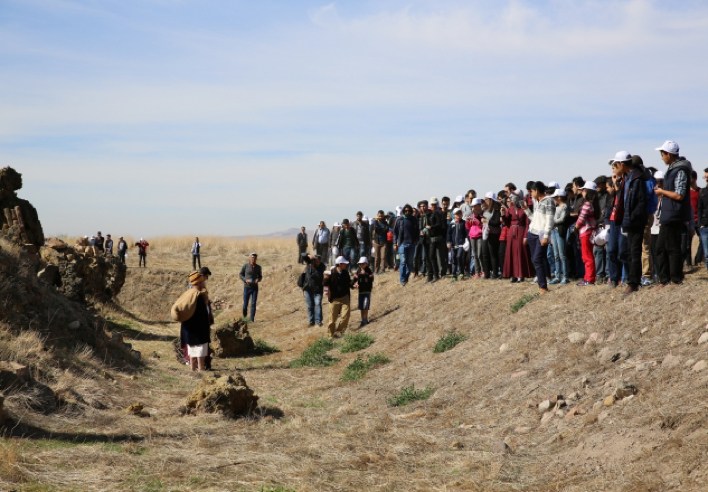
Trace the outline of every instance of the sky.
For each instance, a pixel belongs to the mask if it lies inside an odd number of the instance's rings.
[[[346,1],[272,0],[0,0],[0,167],[11,166],[23,174],[24,187],[17,193],[36,207],[46,235],[89,235],[100,229],[104,233],[150,237],[169,235],[258,235],[325,221],[330,225],[361,210],[368,215],[428,197],[500,190],[509,180],[522,187],[529,180],[569,182],[575,175],[591,179],[609,172],[608,161],[619,149],[643,156],[645,164],[663,167],[655,148],[668,138],[678,142],[684,155],[700,170],[708,166],[708,3],[701,1],[350,0]]]

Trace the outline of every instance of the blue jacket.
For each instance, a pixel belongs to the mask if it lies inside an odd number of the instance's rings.
[[[420,231],[417,219],[412,216],[404,216],[399,217],[394,227],[394,242],[398,245],[407,244],[405,245],[415,244],[419,239],[420,235]]]

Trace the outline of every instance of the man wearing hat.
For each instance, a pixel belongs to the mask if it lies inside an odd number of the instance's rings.
[[[328,324],[328,332],[332,338],[337,338],[343,335],[347,328],[349,322],[350,312],[350,296],[351,280],[348,269],[349,261],[343,256],[338,256],[335,261],[335,266],[332,270],[330,275],[325,277],[324,281],[328,289],[328,293],[330,305],[330,320]]]
[[[681,235],[686,233],[686,224],[691,220],[691,212],[689,184],[692,167],[690,162],[683,157],[679,157],[679,146],[675,141],[668,140],[660,147],[655,149],[660,152],[661,159],[668,167],[664,176],[664,188],[656,186],[655,192],[661,201],[659,212],[659,220],[661,225],[657,241],[656,250],[657,269],[660,283],[664,286],[670,283],[681,284],[683,280],[683,266],[681,244]]]
[[[262,280],[262,271],[261,266],[257,264],[257,253],[253,252],[249,256],[249,262],[244,264],[240,272],[240,279],[244,282],[243,301],[243,317],[246,318],[249,301],[251,306],[250,315],[250,321],[255,322],[256,305],[257,301],[259,284]]]
[[[207,278],[196,270],[187,277],[191,288],[176,301],[183,304],[179,306],[180,310],[193,312],[187,319],[182,321],[180,335],[182,343],[187,346],[188,363],[193,371],[202,371],[207,369],[206,360],[209,354],[209,345],[210,337],[209,328],[210,324],[208,295],[205,284]]]

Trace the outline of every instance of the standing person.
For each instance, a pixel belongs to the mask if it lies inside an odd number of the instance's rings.
[[[367,256],[362,256],[358,262],[358,267],[352,279],[352,286],[358,289],[359,293],[358,298],[358,309],[361,313],[361,320],[359,328],[361,328],[369,323],[368,315],[370,307],[371,296],[374,280],[374,275],[369,266]]]
[[[548,284],[568,284],[566,249],[565,241],[568,225],[567,191],[563,190],[557,188],[551,197],[555,200],[556,207],[554,215],[554,222],[551,234],[551,241],[553,249],[555,265],[555,276]]]
[[[250,321],[255,322],[256,307],[259,285],[262,280],[262,271],[261,266],[257,264],[257,253],[253,252],[249,256],[249,261],[242,267],[239,275],[244,284],[242,314],[245,319],[247,316],[247,309],[250,301]]]
[[[335,261],[335,265],[331,271],[330,275],[325,276],[325,285],[328,289],[328,296],[330,304],[330,320],[328,324],[328,332],[332,338],[340,338],[344,333],[348,325],[350,314],[350,297],[351,279],[349,275],[348,266],[349,263],[344,256],[338,256]]]
[[[119,257],[122,264],[126,264],[126,257],[128,246],[127,242],[126,242],[122,236],[121,236],[118,243],[117,248],[117,252]]]
[[[696,225],[698,228],[703,254],[703,258],[707,271],[708,269],[708,168],[704,168],[704,179],[707,186],[701,189],[697,206],[697,220]]]
[[[330,238],[331,234],[324,221],[320,221],[318,228],[313,235],[313,249],[316,255],[319,255],[322,263],[327,265],[330,251]]]
[[[204,371],[206,367],[206,358],[208,354],[210,337],[209,330],[209,324],[208,293],[205,286],[206,278],[200,272],[194,271],[188,277],[190,288],[182,294],[172,308],[172,318],[177,321],[181,321],[181,328],[180,335],[183,343],[187,345],[189,361],[192,371]]]
[[[359,247],[357,257],[366,256],[370,256],[371,244],[370,230],[367,216],[365,218],[362,211],[357,211],[356,216],[356,220],[352,227],[355,232]],[[352,266],[353,261],[350,261],[350,266]]]
[[[595,285],[596,277],[595,261],[593,251],[592,236],[597,227],[597,220],[600,215],[600,209],[596,191],[597,185],[591,181],[586,181],[581,189],[584,200],[575,225],[578,233],[581,252],[581,256],[584,266],[584,277],[576,284],[579,286],[586,286]]]
[[[459,275],[465,276],[465,252],[464,248],[468,238],[468,231],[465,223],[462,219],[462,211],[458,208],[453,209],[453,222],[448,226],[447,233],[447,246],[452,254],[452,269],[453,281],[457,280]]]
[[[389,230],[388,223],[383,210],[379,210],[376,217],[373,222],[373,232],[372,236],[374,248],[375,268],[375,273],[386,272],[386,263],[385,258],[387,242],[387,238]]]
[[[501,278],[499,270],[498,256],[499,244],[501,232],[501,224],[499,204],[497,196],[494,192],[486,192],[484,202],[486,206],[483,213],[482,263],[484,270],[484,275],[486,279],[497,279]]]
[[[427,272],[428,281],[436,281],[447,275],[447,259],[446,236],[447,223],[444,215],[438,208],[439,203],[437,197],[432,197],[429,203],[430,207],[428,225],[428,230],[429,246],[427,251],[429,268]]]
[[[600,218],[598,219],[597,228],[599,230],[605,226],[605,222],[611,210],[613,197],[607,190],[607,180],[606,176],[602,175],[597,177],[594,181],[597,186],[597,195],[600,208]],[[593,244],[593,252],[595,259],[597,284],[604,284],[607,277],[607,271],[606,250],[605,245],[599,245]]]
[[[690,219],[691,212],[690,205],[690,195],[688,187],[690,176],[692,170],[691,163],[683,157],[679,156],[679,146],[675,141],[668,140],[658,149],[662,160],[668,167],[664,175],[664,187],[656,187],[655,192],[661,200],[660,213],[660,230],[657,242],[657,264],[660,284],[665,287],[669,282],[680,285],[683,281],[683,262],[681,246],[681,237]]]
[[[521,282],[527,277],[532,277],[532,270],[527,248],[525,242],[528,225],[528,218],[520,206],[522,200],[517,194],[511,194],[507,207],[503,207],[502,222],[507,226],[507,244],[503,266],[502,278],[510,278],[512,283]]]
[[[195,237],[195,239],[191,249],[192,261],[193,269],[201,268],[200,253],[201,248],[201,244],[198,237]]]
[[[481,260],[482,254],[482,240],[483,232],[481,198],[473,198],[470,203],[472,212],[468,217],[466,221],[466,225],[468,232],[468,236],[470,245],[469,250],[469,255],[465,257],[467,259],[469,256],[468,267],[469,275],[481,278],[483,269]]]
[[[428,253],[430,240],[429,235],[429,225],[430,213],[428,207],[429,204],[427,200],[422,200],[417,203],[418,211],[417,222],[418,220],[419,238],[415,249],[414,264],[414,277],[418,277],[419,273],[424,275],[433,269],[429,268],[429,257]],[[429,277],[428,282],[433,281]]]
[[[302,265],[304,262],[304,257],[307,253],[308,239],[305,226],[302,226],[297,236],[296,240],[298,248],[298,252],[297,263]]]
[[[546,188],[543,182],[537,181],[531,185],[531,195],[533,202],[533,212],[531,212],[526,203],[521,204],[527,215],[531,220],[529,226],[527,237],[527,243],[530,249],[531,259],[535,269],[540,293],[544,294],[548,292],[547,279],[550,274],[547,263],[547,247],[550,240],[550,234],[554,223],[555,205],[552,197],[546,195]]]
[[[335,222],[331,231],[330,238],[330,250],[327,255],[329,261],[326,263],[332,266],[334,265],[334,260],[340,255],[338,246],[339,242],[339,238],[342,228],[340,223]]]
[[[95,237],[96,256],[97,256],[104,253],[104,244],[105,240],[103,236],[102,235],[101,231],[98,231],[96,236]]]
[[[105,255],[108,256],[113,256],[113,249],[114,243],[112,239],[111,234],[107,234],[105,244]]]
[[[146,262],[147,250],[149,246],[148,242],[141,237],[140,240],[134,245],[138,248],[139,262],[139,266],[146,267]]]
[[[394,250],[398,252],[400,261],[399,272],[401,285],[405,286],[409,279],[410,274],[413,268],[415,245],[419,238],[419,231],[417,219],[413,218],[413,209],[410,204],[406,204],[402,210],[402,214],[395,223],[393,232]]]
[[[349,219],[344,218],[342,222],[341,230],[339,232],[337,247],[340,256],[344,256],[348,260],[347,264],[354,263],[356,257],[358,259],[359,247],[359,243],[356,232],[350,225]]]
[[[642,248],[644,240],[644,232],[648,222],[647,193],[647,176],[641,160],[632,159],[622,163],[625,177],[624,192],[624,215],[622,223],[622,232],[627,235],[628,257],[628,270],[627,285],[624,296],[637,291],[641,282],[642,270]]]
[[[303,258],[306,264],[305,270],[303,273],[303,283],[302,288],[308,314],[309,327],[316,325],[323,326],[322,311],[322,301],[325,266],[321,260],[321,256],[317,254],[311,256],[305,255]]]
[[[621,226],[624,216],[624,170],[623,162],[631,161],[631,155],[625,151],[616,152],[615,158],[610,161],[612,169],[612,184],[614,191],[614,197],[611,211],[608,220],[610,226],[606,245],[608,261],[608,267],[609,287],[616,288],[622,280],[622,272],[627,266],[627,257],[626,238],[621,232]]]

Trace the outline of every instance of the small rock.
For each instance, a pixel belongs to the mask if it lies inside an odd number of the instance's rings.
[[[562,418],[565,416],[565,411],[560,409],[559,409],[554,412],[555,414],[555,416]]]
[[[569,341],[574,344],[578,344],[583,342],[584,341],[586,337],[584,333],[577,332],[573,332],[568,335],[568,337]]]
[[[545,400],[540,403],[539,402],[538,408],[539,412],[546,412],[551,409],[552,406],[553,408],[554,403],[553,403],[549,400]]]
[[[568,395],[567,399],[570,400],[576,401],[580,399],[580,394],[577,392],[572,392],[572,393]]]
[[[638,390],[635,385],[629,383],[623,382],[619,382],[616,388],[613,396],[616,400],[620,400],[629,396],[637,394]]]
[[[610,395],[606,397],[605,397],[603,401],[603,405],[607,407],[608,407],[612,406],[615,402],[616,401],[614,395]]]
[[[661,364],[662,369],[663,368],[670,369],[676,367],[680,364],[680,358],[671,354],[667,354],[663,360]]]
[[[71,329],[78,329],[80,326],[81,325],[79,320],[76,320],[69,323],[68,327]]]
[[[648,332],[649,331],[649,327],[645,327],[640,330],[640,334],[644,334]]]
[[[502,353],[508,350],[508,344],[504,343],[499,347],[499,352]]]
[[[458,441],[454,441],[451,445],[451,449],[458,449],[456,450],[462,449],[464,448],[464,444],[462,442]]]
[[[704,332],[699,338],[698,340],[698,344],[700,345],[706,343],[708,343],[708,332]]]
[[[523,370],[521,371],[517,371],[511,374],[511,378],[514,379],[527,376],[529,372],[530,371]]]
[[[697,362],[696,362],[692,369],[694,372],[698,372],[703,370],[707,368],[708,366],[708,362],[705,360],[701,360]]]
[[[514,428],[514,433],[519,434],[526,434],[530,432],[531,430],[531,428],[529,427],[521,426]]]
[[[602,343],[603,340],[601,335],[596,332],[592,332],[594,333],[591,333],[587,340],[586,339],[585,345],[598,344]]]
[[[696,362],[696,360],[692,358],[689,358],[685,363],[685,367],[688,367],[686,368],[693,366]]]
[[[505,442],[503,441],[497,441],[494,446],[495,451],[498,453],[502,454],[506,454],[511,453],[511,449],[509,445]]]
[[[552,412],[547,412],[545,413],[544,413],[541,419],[541,425],[544,425],[554,418],[554,413]]]

